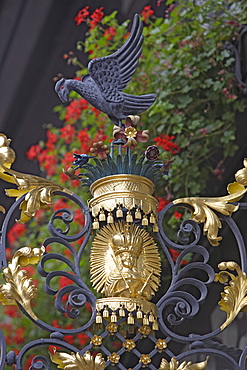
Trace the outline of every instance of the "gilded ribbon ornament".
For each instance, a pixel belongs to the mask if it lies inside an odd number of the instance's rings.
[[[237,276],[227,271],[222,271],[215,274],[215,281],[219,281],[220,283],[225,284],[228,282],[230,284],[224,287],[224,292],[221,293],[222,298],[219,302],[220,308],[227,313],[227,319],[221,326],[221,330],[225,329],[229,324],[233,321],[240,311],[247,312],[247,282],[246,273],[242,272],[239,266],[236,262],[228,261],[230,262],[222,262],[217,266],[221,270],[229,269],[228,270],[237,272]]]
[[[16,197],[18,200],[22,195],[26,194],[24,201],[20,204],[21,216],[17,222],[23,224],[29,221],[31,217],[35,216],[36,211],[42,208],[46,209],[51,204],[53,193],[56,191],[61,191],[72,195],[71,191],[53,182],[40,177],[22,173],[15,171],[10,168],[15,159],[15,153],[12,148],[9,147],[11,140],[7,138],[4,134],[0,134],[0,178],[8,182],[16,184],[18,188],[16,189],[10,189],[6,190],[6,194],[11,197]],[[1,206],[0,211],[4,211],[3,210]]]
[[[0,300],[3,305],[15,305],[17,301],[25,310],[35,321],[39,319],[36,316],[33,312],[31,306],[31,300],[36,297],[37,291],[36,286],[32,284],[32,279],[26,276],[26,271],[21,269],[21,267],[24,267],[30,264],[36,264],[39,262],[40,258],[45,252],[45,248],[43,246],[39,248],[24,247],[18,250],[14,255],[12,260],[7,267],[3,269],[3,276],[6,282],[6,283],[0,286]]]
[[[54,348],[54,354],[50,354],[51,359],[53,363],[57,364],[57,367],[62,369],[69,370],[101,370],[105,369],[105,362],[101,353],[98,353],[95,357],[88,351],[82,356],[79,352],[70,354],[62,352],[57,352]]]

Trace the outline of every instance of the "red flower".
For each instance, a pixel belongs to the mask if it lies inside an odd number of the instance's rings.
[[[180,252],[177,251],[173,249],[170,249],[170,253],[173,261],[176,262],[177,259],[180,253]]]
[[[83,333],[79,333],[77,336],[77,337],[79,341],[79,343],[81,346],[87,344],[89,338],[86,334],[82,332]]]
[[[68,278],[64,276],[60,276],[59,279],[59,289],[63,289],[62,288],[72,284],[74,282],[72,281]]]
[[[107,38],[109,40],[111,40],[116,34],[116,29],[112,27],[110,27],[106,29],[103,36]]]
[[[65,121],[68,122],[72,123],[77,120],[78,120],[83,110],[89,109],[88,108],[89,105],[88,102],[83,98],[79,99],[79,100],[77,99],[72,101],[66,108]]]
[[[10,244],[14,244],[14,243],[20,236],[24,235],[24,234],[26,230],[26,225],[22,225],[17,223],[16,222],[8,232],[7,235],[8,240]]]
[[[156,194],[156,199],[159,201],[158,206],[158,212],[160,212],[166,205],[170,203],[169,200],[166,199],[158,196]]]
[[[63,168],[67,168],[71,166],[71,165],[74,161],[74,152],[72,151],[68,152],[64,155],[63,161],[62,159]]]
[[[163,134],[159,135],[161,136],[155,138],[154,140],[156,144],[156,145],[161,147],[165,150],[172,153],[172,154],[176,154],[177,153],[181,150],[179,146],[172,141],[173,139],[174,141],[175,136],[170,136]]]
[[[96,137],[95,135],[94,142],[103,141],[107,141],[105,140],[109,141],[109,137],[108,136],[104,134],[103,129],[99,129],[98,131],[97,129]]]
[[[98,8],[91,14],[90,19],[91,17],[90,24],[90,29],[92,29],[96,27],[94,26],[98,26],[97,25],[101,20],[104,16],[104,15],[103,11],[102,13],[103,7],[99,7],[101,8]]]
[[[179,220],[182,216],[182,214],[177,211],[174,211],[174,212],[173,216],[177,219]]]
[[[72,142],[73,138],[76,133],[75,127],[70,124],[65,126],[61,128],[60,127],[61,137],[64,138],[65,142],[68,144]]]
[[[59,199],[54,203],[53,208],[54,212],[59,210],[63,208],[68,208],[67,204],[63,199]]]
[[[56,155],[50,154],[45,157],[45,161],[44,163],[40,163],[44,168],[45,169],[48,176],[52,176],[53,175],[56,173],[56,168],[57,160],[55,156]]]
[[[64,338],[66,342],[72,345],[74,344],[74,341],[75,339],[73,335],[66,335]]]
[[[77,135],[78,138],[81,144],[82,145],[83,145],[89,141],[90,140],[87,130],[88,132],[87,128],[84,129],[79,131]],[[83,152],[85,152],[84,150]]]
[[[47,139],[46,145],[47,149],[52,150],[54,150],[54,144],[57,142],[58,138],[56,134],[52,133],[51,129],[50,131],[49,129],[46,133]]]
[[[4,314],[12,318],[17,317],[21,317],[21,314],[20,314],[18,306],[14,306],[14,305],[12,306],[8,306],[4,307]]]
[[[149,18],[154,14],[154,10],[151,9],[151,5],[147,6],[145,6],[141,13],[142,16],[144,21],[145,21]]]
[[[64,182],[68,181],[68,176],[63,172],[61,172],[60,175],[60,179],[61,183],[66,183]]]
[[[30,160],[32,160],[36,158],[41,151],[42,150],[39,144],[35,145],[32,145],[26,153],[27,158]]]
[[[83,235],[82,237],[78,239],[75,243],[80,246],[81,246],[84,241],[84,240],[85,239]]]
[[[81,23],[85,21],[85,20],[88,16],[91,13],[88,11],[89,7],[90,6],[86,6],[86,7],[80,10],[74,19],[76,23],[76,25],[80,25]]]

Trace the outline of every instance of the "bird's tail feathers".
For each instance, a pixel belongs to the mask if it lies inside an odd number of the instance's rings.
[[[131,115],[138,114],[148,109],[154,102],[156,98],[156,94],[150,94],[135,96],[137,95],[131,95],[124,93],[122,93],[124,100],[123,113],[127,115]]]

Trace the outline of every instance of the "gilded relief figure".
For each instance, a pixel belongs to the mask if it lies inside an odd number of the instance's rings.
[[[146,231],[133,224],[129,224],[122,221],[115,224],[108,225],[101,230],[94,240],[91,255],[91,274],[93,286],[98,292],[102,293],[107,297],[121,297],[141,299],[149,301],[157,290],[160,282],[160,259],[156,245],[154,241]]]

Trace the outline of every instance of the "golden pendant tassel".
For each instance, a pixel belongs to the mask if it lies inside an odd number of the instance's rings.
[[[95,320],[96,324],[102,324],[102,317],[100,312],[98,311],[96,315],[96,322]]]
[[[99,229],[99,223],[97,218],[95,218],[92,227],[93,225],[93,229]]]
[[[111,315],[111,322],[117,322],[117,316],[115,311],[113,311]]]
[[[134,318],[131,312],[128,314],[127,324],[132,325],[134,324]]]

